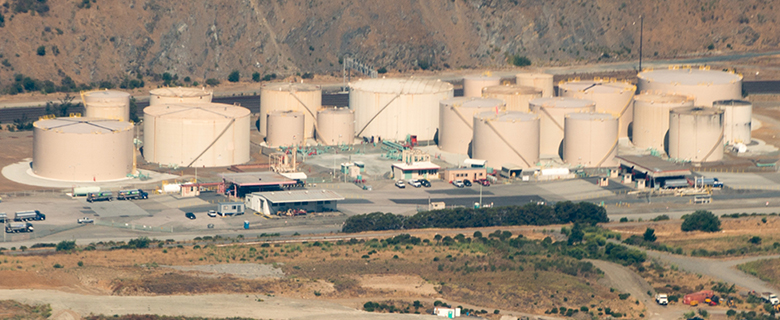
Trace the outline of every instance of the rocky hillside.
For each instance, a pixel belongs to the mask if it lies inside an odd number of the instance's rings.
[[[341,72],[340,59],[348,55],[391,71],[419,68],[504,67],[515,56],[526,56],[536,66],[637,59],[639,44],[639,16],[644,15],[645,55],[650,58],[721,52],[777,49],[780,38],[777,21],[780,13],[780,2],[769,0],[664,0],[650,1],[628,0],[436,0],[199,0],[177,1],[149,0],[0,0],[0,88],[7,87],[18,73],[39,80],[50,80],[59,86],[63,78],[68,77],[79,83],[116,82],[141,75],[146,79],[166,72],[198,81],[209,78],[225,79],[232,70],[239,70],[244,80],[254,73],[287,75],[308,72],[326,74]]]

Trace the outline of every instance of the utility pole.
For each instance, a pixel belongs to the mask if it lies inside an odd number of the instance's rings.
[[[643,71],[642,70],[642,66],[643,48],[643,16],[640,16],[640,39],[639,58],[639,72]]]

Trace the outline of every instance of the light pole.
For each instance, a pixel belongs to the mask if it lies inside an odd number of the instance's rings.
[[[479,204],[480,208],[482,208],[482,194],[483,184],[480,182],[479,181],[480,185],[480,189]]]

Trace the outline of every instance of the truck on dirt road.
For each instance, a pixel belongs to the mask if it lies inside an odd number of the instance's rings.
[[[656,294],[655,299],[655,300],[657,303],[657,304],[665,306],[668,305],[668,299],[667,294],[665,294],[659,293],[661,294]]]
[[[761,296],[761,298],[764,302],[769,303],[773,305],[778,305],[780,302],[778,299],[777,295],[771,292],[763,292]]]
[[[31,232],[34,230],[33,225],[28,222],[13,222],[6,225],[5,232],[8,233]]]
[[[688,305],[695,306],[699,304],[704,303],[711,305],[717,305],[719,300],[717,296],[715,296],[714,292],[710,290],[701,291],[685,295],[683,298],[683,304]]]
[[[19,222],[23,221],[38,220],[38,221],[47,219],[46,218],[44,214],[37,210],[30,210],[28,211],[23,211],[15,212],[14,222],[15,221]]]

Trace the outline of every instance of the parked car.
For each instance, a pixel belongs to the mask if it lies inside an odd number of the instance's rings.
[[[76,221],[80,224],[94,223],[94,220],[88,217],[82,217],[84,218],[80,218]]]
[[[395,182],[395,186],[399,188],[405,188],[405,183],[401,180],[399,180]]]
[[[452,184],[457,187],[459,188],[463,188],[464,186],[464,182],[460,180],[455,180],[451,182],[453,183]]]
[[[464,178],[463,183],[466,187],[471,187],[472,185],[471,181],[467,179],[465,179]]]
[[[217,214],[216,210],[212,210],[214,209],[210,210],[209,210],[207,214],[210,217],[216,217],[217,215]]]
[[[482,180],[477,180],[475,181],[483,186],[490,186],[491,184],[489,180],[485,179],[480,179]]]
[[[192,220],[196,219],[196,216],[191,212],[187,212],[186,214],[185,212],[185,217],[191,220]]]
[[[431,182],[426,179],[419,179],[421,180],[417,180],[421,183],[422,186],[428,188],[426,187],[431,187]]]
[[[416,188],[420,188],[422,185],[418,180],[410,179],[409,181],[408,179],[408,184]]]

